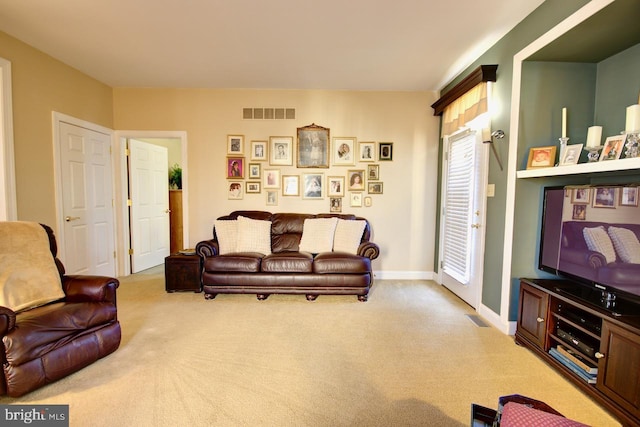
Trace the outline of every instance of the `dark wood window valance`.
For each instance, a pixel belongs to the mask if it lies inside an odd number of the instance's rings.
[[[446,107],[468,91],[480,83],[489,81],[496,82],[496,72],[498,65],[481,65],[451,89],[443,95],[433,104],[431,106],[434,110],[434,115],[441,115]]]

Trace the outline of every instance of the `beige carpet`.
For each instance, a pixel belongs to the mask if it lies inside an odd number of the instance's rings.
[[[221,295],[212,301],[205,301],[201,293],[165,293],[162,269],[156,269],[123,279],[118,295],[119,315],[123,331],[122,345],[115,353],[73,375],[19,399],[1,398],[0,403],[70,404],[71,426],[469,426],[471,402],[495,408],[499,396],[518,393],[545,401],[566,416],[594,426],[617,426],[621,425],[531,353],[492,327],[478,327],[466,315],[474,312],[445,289],[426,281],[377,281],[367,303],[358,302],[356,297],[322,295],[313,303],[300,296],[273,295],[263,302],[250,295]]]

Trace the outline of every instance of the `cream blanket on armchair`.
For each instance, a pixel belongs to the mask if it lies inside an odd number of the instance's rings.
[[[33,222],[14,221],[16,222],[0,222],[0,305],[18,311],[38,306],[64,297],[59,273],[49,247],[49,239],[45,230],[40,224]]]

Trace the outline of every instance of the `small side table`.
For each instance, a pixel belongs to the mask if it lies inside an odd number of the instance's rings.
[[[197,255],[188,255],[177,253],[172,254],[165,258],[165,283],[167,292],[185,291],[202,292],[201,279],[201,258]]]

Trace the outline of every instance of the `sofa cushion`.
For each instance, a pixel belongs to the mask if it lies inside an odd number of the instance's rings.
[[[251,273],[259,272],[263,255],[256,252],[251,253],[247,252],[237,253],[204,258],[203,270],[207,272],[228,272]]]
[[[277,273],[311,273],[313,270],[313,258],[311,254],[306,252],[282,252],[270,254],[264,257],[261,266],[262,272]]]
[[[623,262],[628,263],[640,264],[640,243],[635,233],[629,229],[611,226],[610,226],[607,231],[610,237],[616,252],[618,256]]]
[[[237,231],[237,220],[215,220],[215,231],[219,247],[219,253],[222,255],[235,252],[237,251],[238,234]]]
[[[337,225],[333,245],[333,250],[336,251],[356,254],[362,239],[363,233],[366,226],[366,221],[362,220],[347,220],[339,219]]]
[[[583,230],[584,238],[589,249],[600,253],[605,257],[607,263],[616,262],[616,256],[614,248],[610,238],[603,226],[590,228],[586,227]]]
[[[305,219],[304,221],[303,232],[298,250],[316,254],[323,252],[329,252],[333,250],[334,238],[338,218],[333,217],[331,218],[323,218]]]
[[[504,407],[500,419],[500,427],[528,427],[532,426],[543,427],[587,427],[586,425],[566,418],[558,415],[535,409],[526,405],[514,402],[508,402]]]
[[[239,252],[256,252],[265,255],[271,253],[271,221],[256,220],[240,216],[237,219],[238,222],[237,229],[238,239],[236,250]]]
[[[325,252],[319,254],[314,258],[313,267],[313,272],[319,274],[359,274],[371,272],[371,260],[368,258],[342,252]]]

